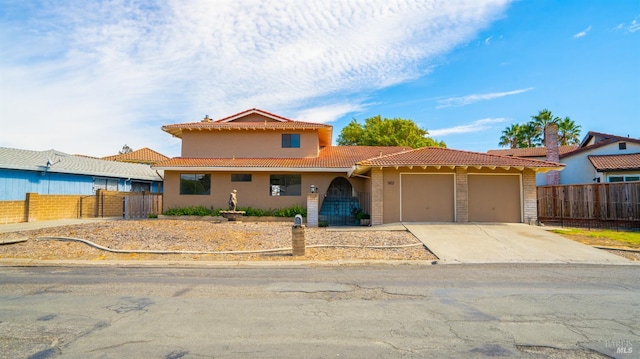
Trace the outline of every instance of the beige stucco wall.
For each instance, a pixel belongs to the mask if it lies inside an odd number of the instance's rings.
[[[306,208],[306,196],[312,184],[318,188],[319,198],[319,206],[322,206],[323,196],[333,179],[340,177],[347,178],[346,173],[309,173],[277,172],[244,172],[240,171],[234,172],[191,172],[165,171],[165,185],[163,202],[164,204],[163,211],[177,207],[203,206],[207,208],[227,208],[229,195],[234,188],[238,191],[237,195],[239,207],[251,207],[263,209],[285,208],[294,205],[299,205]],[[271,174],[302,174],[301,196],[271,196],[269,180]],[[180,195],[180,173],[211,173],[211,195]],[[366,191],[365,180],[360,178],[348,178],[355,192]],[[242,173],[252,173],[252,182],[231,182],[231,173],[237,174]]]
[[[272,157],[285,158],[317,157],[319,150],[318,132],[313,130],[288,131],[276,130],[208,130],[204,131],[184,131],[182,137],[182,157],[201,158],[217,157],[228,158],[268,158]],[[300,134],[300,148],[282,148],[282,134]]]

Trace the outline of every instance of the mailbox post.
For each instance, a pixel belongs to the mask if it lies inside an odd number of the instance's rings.
[[[294,218],[294,224],[292,227],[292,252],[293,256],[305,256],[305,226],[301,223],[303,223],[302,216],[298,213]]]

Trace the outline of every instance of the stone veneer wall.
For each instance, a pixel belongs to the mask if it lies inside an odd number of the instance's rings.
[[[383,224],[384,201],[383,197],[384,193],[383,187],[384,181],[383,174],[383,170],[379,168],[373,168],[371,171],[371,183],[372,187],[371,192],[371,207],[371,224],[376,225]]]
[[[307,227],[318,227],[319,223],[319,212],[318,193],[307,193]]]
[[[455,171],[456,175],[456,222],[464,223],[469,221],[468,192],[468,176],[467,169],[465,168],[456,167]]]
[[[535,171],[530,169],[525,169],[522,176],[523,192],[523,209],[524,207],[523,219],[524,223],[532,224],[536,224],[538,216],[537,203],[537,198],[536,175]]]

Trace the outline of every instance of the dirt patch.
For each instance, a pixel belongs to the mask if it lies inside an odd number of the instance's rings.
[[[438,259],[423,246],[387,249],[370,249],[363,246],[387,246],[421,244],[409,231],[330,231],[325,228],[306,228],[305,235],[307,245],[354,245],[360,248],[307,248],[305,256],[292,256],[290,251],[258,254],[128,254],[109,253],[80,243],[36,239],[42,237],[66,237],[81,238],[112,249],[197,251],[248,251],[291,247],[291,223],[238,222],[224,222],[169,220],[142,220],[138,221],[115,221],[66,226],[9,233],[0,233],[0,241],[15,238],[29,238],[26,242],[0,246],[0,258],[23,258],[56,260],[73,259],[96,260],[168,260],[221,261],[238,260],[242,261],[307,260],[434,260]]]

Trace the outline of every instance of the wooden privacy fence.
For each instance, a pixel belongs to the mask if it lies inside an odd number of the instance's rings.
[[[157,215],[162,213],[162,194],[157,194],[145,192],[134,192],[132,193],[127,193],[124,198],[124,219],[142,219],[149,218],[150,214]]]
[[[566,226],[579,226],[584,227],[640,229],[640,182],[633,182],[629,183],[604,183],[580,185],[537,186],[538,218],[541,222]]]
[[[95,196],[82,196],[80,205],[81,211],[80,218],[87,217],[121,217],[125,219],[140,219],[149,218],[149,215],[156,215],[161,214],[162,208],[162,194],[145,192],[116,192],[99,190]],[[82,211],[87,207],[90,211]]]

